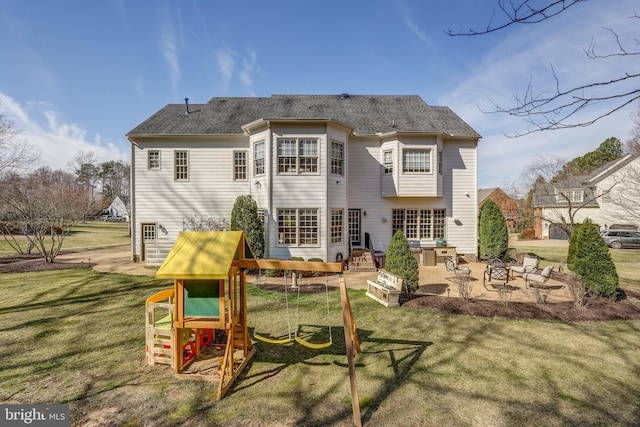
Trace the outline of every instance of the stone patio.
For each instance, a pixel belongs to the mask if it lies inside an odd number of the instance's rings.
[[[500,301],[505,300],[515,302],[536,302],[531,290],[525,288],[525,281],[520,275],[516,274],[514,279],[509,280],[507,292],[489,291],[483,287],[482,280],[486,264],[478,262],[459,264],[471,268],[470,281],[469,280],[471,299]],[[454,298],[459,298],[459,288],[455,280],[455,275],[447,271],[444,264],[438,264],[434,266],[419,266],[419,288],[416,292],[417,295],[433,295]],[[353,272],[346,270],[343,275],[348,288],[357,289],[367,289],[367,280],[376,280],[378,272]],[[547,298],[547,303],[551,303],[573,301],[570,291],[563,283],[552,278],[545,284],[553,288]],[[302,279],[301,286],[324,283],[322,277]],[[284,284],[284,278],[263,278],[262,283],[271,285]],[[328,286],[338,287],[338,276],[328,276]],[[247,281],[254,283],[255,277],[249,277]]]

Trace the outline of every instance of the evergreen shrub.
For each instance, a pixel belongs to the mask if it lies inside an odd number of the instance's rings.
[[[489,199],[482,207],[480,215],[479,233],[480,243],[480,259],[487,260],[497,258],[503,259],[507,253],[508,247],[508,232],[505,219],[497,204]]]
[[[257,204],[250,195],[244,195],[237,198],[234,204],[231,215],[231,222],[230,226],[231,230],[240,230],[244,232],[248,243],[253,253],[256,258],[263,258],[265,249],[264,231],[258,216],[258,211]]]
[[[600,234],[597,227],[590,220],[586,220],[581,226],[577,237],[573,267],[573,271],[577,274],[581,276],[583,285],[588,293],[592,293],[611,298],[615,298],[618,286],[618,277],[616,268],[610,255],[609,249]]]
[[[419,288],[419,266],[416,259],[410,250],[409,244],[402,230],[398,230],[394,235],[391,241],[387,251],[385,263],[385,270],[402,278],[403,280],[403,288],[407,293],[412,294]]]

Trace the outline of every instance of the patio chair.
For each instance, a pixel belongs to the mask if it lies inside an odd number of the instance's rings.
[[[465,276],[469,276],[471,272],[471,268],[464,266],[459,266],[457,258],[446,257],[445,260],[445,266],[448,272],[450,272],[458,276],[462,275]]]
[[[518,273],[521,275],[528,272],[535,272],[538,268],[539,262],[539,258],[531,256],[524,256],[523,260],[521,265],[515,265],[510,267],[512,274],[513,279],[513,272]]]
[[[529,290],[536,303],[541,304],[545,304],[551,291],[555,289],[560,289],[564,287],[564,285],[548,285],[547,282],[551,276],[553,270],[553,266],[549,265],[539,272],[527,272],[522,275],[525,280],[525,288]]]
[[[525,279],[525,288],[547,288],[546,283],[551,276],[553,270],[553,266],[549,265],[540,272],[535,271],[525,272],[522,277]]]
[[[469,267],[463,266],[458,265],[458,260],[459,259],[455,258],[448,257],[444,259],[444,264],[448,272],[456,275],[457,276],[468,276],[471,274],[471,270]]]
[[[494,259],[489,261],[483,276],[483,286],[489,291],[501,291],[506,289],[510,278],[509,269],[503,261],[499,259]]]

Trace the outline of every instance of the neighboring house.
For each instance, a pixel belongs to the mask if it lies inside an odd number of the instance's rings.
[[[365,96],[343,95],[274,95],[268,98],[250,97],[213,98],[206,104],[169,104],[126,134],[131,143],[131,218],[133,259],[155,263],[150,256],[168,250],[191,217],[229,218],[237,196],[249,194],[256,201],[265,230],[266,257],[318,257],[328,261],[348,256],[350,246],[363,246],[366,232],[375,250],[385,252],[395,231],[403,230],[408,239],[419,240],[423,246],[435,246],[436,239],[443,238],[461,254],[477,255],[477,149],[480,135],[447,107],[427,105],[419,96]]]
[[[505,218],[508,230],[511,233],[515,232],[519,223],[519,207],[517,201],[508,195],[500,188],[492,188],[488,189],[478,189],[478,210],[480,210],[487,200],[491,200],[496,203]]]
[[[128,219],[128,212],[126,207],[123,201],[117,196],[116,196],[110,205],[105,211],[106,214],[112,217],[120,217]]]
[[[583,176],[575,176],[559,183],[545,183],[536,187],[533,198],[535,239],[567,239],[568,235],[565,229],[561,224],[571,224],[571,215],[574,223],[581,223],[587,218],[600,227],[605,228],[614,223],[629,222],[629,213],[625,212],[628,205],[624,200],[637,193],[640,183],[640,156],[628,154],[616,160],[609,162],[589,175]]]

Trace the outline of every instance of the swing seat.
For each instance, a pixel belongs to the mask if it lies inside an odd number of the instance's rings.
[[[253,334],[254,338],[255,338],[266,343],[278,345],[282,345],[285,344],[290,343],[293,341],[289,338],[275,339],[262,336],[256,333]]]
[[[304,346],[313,349],[323,349],[331,346],[332,345],[331,341],[323,343],[312,343],[301,338],[297,336],[296,335],[295,340],[295,341]]]

